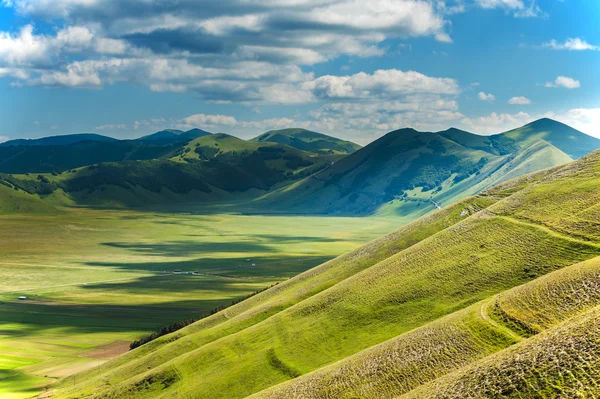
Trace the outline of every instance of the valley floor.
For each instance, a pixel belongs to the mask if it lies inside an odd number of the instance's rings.
[[[129,342],[174,321],[203,316],[214,309],[284,280],[397,228],[404,222],[398,219],[271,216],[228,214],[183,214],[82,209],[63,209],[61,214],[45,216],[14,215],[0,216],[0,369],[0,398],[19,399],[36,396],[54,381],[95,366],[128,350]],[[27,296],[29,300],[18,300],[19,296]]]

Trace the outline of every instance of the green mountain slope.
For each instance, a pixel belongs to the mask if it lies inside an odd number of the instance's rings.
[[[485,137],[454,129],[438,133],[424,133],[409,129],[403,129],[388,134],[336,163],[322,172],[303,181],[294,186],[282,189],[261,200],[270,207],[289,209],[296,212],[346,214],[393,213],[399,215],[417,217],[440,206],[444,206],[509,179],[549,167],[566,163],[572,160],[569,156],[548,142],[539,138],[520,144],[504,136]]]
[[[334,137],[303,129],[297,128],[291,128],[289,129],[275,130],[267,132],[251,140],[254,142],[270,142],[284,144],[304,151],[326,153],[351,154],[362,147],[357,144],[342,140]]]
[[[387,392],[384,397],[394,397],[503,349],[519,341],[525,342],[535,329],[523,327],[526,317],[513,321],[495,309],[507,309],[495,298],[520,298],[528,304],[527,293],[501,293],[543,276],[600,255],[600,225],[597,221],[600,207],[600,153],[595,153],[582,160],[510,181],[434,214],[351,253],[329,262],[175,333],[161,338],[77,377],[77,384],[70,380],[59,385],[56,397],[79,397],[93,394],[97,397],[149,398],[168,397],[242,398],[293,380],[287,384],[301,383],[315,373],[333,378],[317,378],[306,385],[281,392],[309,393],[328,391],[322,384],[341,390],[342,394],[316,397],[379,397],[379,392]],[[559,322],[582,309],[574,309],[565,301],[553,301],[558,307],[555,318]],[[380,382],[387,390],[370,394],[348,389],[354,385],[375,386]],[[332,371],[322,367],[344,366],[369,374],[364,378],[348,378],[342,367]],[[362,363],[373,367],[354,367],[355,357],[375,353],[375,362]],[[391,365],[397,374],[376,372],[376,364]],[[391,342],[402,350],[377,352],[377,345],[386,345]],[[425,334],[410,333],[417,327],[432,332]],[[548,315],[552,307],[548,306],[539,312]],[[276,394],[270,397],[295,397]],[[434,345],[424,351],[422,345]],[[551,303],[542,297],[540,303]]]
[[[149,145],[132,141],[111,143],[111,155],[119,155],[119,162],[108,162],[103,154],[94,154],[105,161],[58,174],[22,174],[4,177],[15,186],[29,193],[43,195],[49,202],[67,205],[89,205],[101,207],[137,207],[183,203],[201,204],[226,200],[233,201],[259,195],[275,186],[308,176],[325,167],[337,156],[311,154],[286,146],[270,143],[251,143],[225,134],[205,135],[181,146],[165,145]],[[130,144],[134,150],[128,154],[114,152],[115,145],[125,146]],[[72,161],[78,161],[86,152],[74,152]],[[98,150],[98,145],[89,147]],[[65,149],[74,150],[72,145]],[[16,157],[11,165],[15,167]],[[143,154],[149,159],[141,159]],[[152,155],[159,155],[158,160]],[[75,148],[81,148],[82,143]]]

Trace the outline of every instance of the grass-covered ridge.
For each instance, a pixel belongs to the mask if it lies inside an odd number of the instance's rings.
[[[361,148],[361,146],[352,142],[343,140],[330,136],[300,128],[291,128],[287,129],[269,131],[250,140],[256,142],[270,142],[284,144],[301,150],[322,153],[331,153],[350,154]]]
[[[241,398],[257,393],[300,375],[297,381],[305,381],[304,375],[360,354],[388,341],[398,339],[406,345],[414,345],[415,340],[403,341],[409,331],[439,322],[448,336],[456,336],[460,346],[453,349],[448,342],[440,342],[438,349],[442,354],[455,350],[457,355],[432,360],[432,367],[417,380],[411,379],[412,373],[406,371],[402,390],[390,390],[389,396],[400,394],[457,367],[498,351],[523,338],[486,306],[482,317],[476,304],[547,274],[600,255],[600,243],[595,234],[595,226],[587,223],[600,183],[599,153],[578,162],[506,184],[407,227],[414,239],[397,246],[406,234],[404,230],[298,276],[225,311],[157,340],[82,376],[76,386],[60,385],[57,397],[77,397],[94,393],[99,397],[182,397]],[[572,212],[554,213],[551,219],[543,209],[534,212],[537,204],[551,203],[562,198],[560,188],[568,185],[573,178],[577,180],[577,197]],[[562,221],[569,225],[568,229],[555,227]],[[444,316],[455,325],[444,323]],[[542,191],[546,202],[539,199]]]

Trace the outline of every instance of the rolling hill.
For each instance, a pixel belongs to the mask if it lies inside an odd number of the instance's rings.
[[[40,194],[65,205],[86,205],[120,207],[178,203],[202,204],[229,202],[231,209],[245,212],[354,215],[372,214],[401,216],[408,222],[439,208],[512,178],[571,161],[572,156],[600,147],[600,141],[554,121],[544,119],[510,132],[492,136],[482,136],[455,129],[434,133],[403,129],[391,132],[363,148],[331,137],[300,129],[273,131],[247,141],[225,134],[211,134],[196,128],[189,131],[166,130],[135,140],[103,141],[82,141],[66,145],[0,146],[0,173],[17,175],[23,189],[33,194]],[[47,187],[41,192],[29,189],[26,180],[33,180],[34,187],[39,173],[59,176],[46,175],[59,195],[49,195]]]
[[[96,142],[113,142],[118,140],[113,138],[96,134],[88,133],[83,133],[81,134],[77,134],[53,136],[36,139],[20,139],[10,140],[0,144],[0,147],[33,146],[64,146],[87,141]]]
[[[197,128],[196,128],[187,131],[183,131],[174,129],[169,129],[160,131],[150,135],[144,136],[135,140],[147,143],[176,143],[188,141],[204,136],[212,134]]]
[[[169,145],[152,146],[134,141],[111,143],[112,156],[118,156],[118,162],[106,162],[108,157],[100,153],[90,154],[88,160],[101,159],[105,161],[61,173],[0,175],[0,180],[32,195],[40,195],[53,204],[105,207],[137,207],[183,203],[201,204],[227,200],[234,201],[260,195],[276,186],[311,175],[327,166],[339,155],[315,155],[287,146],[271,143],[252,143],[224,134],[211,134],[186,142],[179,146]],[[116,145],[132,151],[128,154],[114,151]],[[89,156],[83,151],[75,151],[72,157]],[[71,150],[80,150],[84,143],[64,148]],[[98,151],[98,144],[89,148]],[[19,158],[12,159],[12,168]]]
[[[289,129],[275,130],[267,132],[251,140],[254,142],[270,142],[284,144],[304,151],[324,153],[351,154],[362,147],[357,144],[330,136],[300,128],[291,128]]]
[[[598,316],[600,297],[597,281],[600,271],[600,151],[576,161],[509,181],[451,205],[356,250],[332,260],[180,330],[161,337],[104,364],[59,384],[53,397],[144,398],[200,397],[205,398],[393,398],[405,396],[413,398],[514,397],[595,397],[598,393]]]
[[[327,169],[292,186],[281,189],[260,200],[269,207],[282,208],[301,213],[352,214],[389,213],[419,216],[438,207],[450,204],[468,195],[474,194],[499,183],[521,175],[568,162],[573,159],[569,154],[581,156],[585,147],[589,152],[600,147],[600,140],[584,134],[557,122],[546,119],[533,123],[515,131],[493,136],[482,136],[455,129],[434,133],[419,132],[413,129],[402,129],[389,133],[336,163]],[[560,140],[561,134],[570,134],[568,140]]]

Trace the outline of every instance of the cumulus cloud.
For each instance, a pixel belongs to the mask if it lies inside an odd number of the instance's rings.
[[[521,96],[517,96],[509,99],[508,104],[515,105],[528,105],[532,103],[530,99],[526,97]]]
[[[527,2],[524,0],[475,0],[475,3],[480,7],[486,9],[503,9],[512,13],[515,17],[524,18],[530,18],[544,16],[545,14],[537,4],[535,0],[531,0]]]
[[[219,115],[194,114],[182,120],[187,125],[193,126],[224,125],[232,126],[237,124],[237,121],[233,116]]]
[[[195,92],[208,101],[223,103],[252,103],[295,104],[321,100],[339,99],[345,89],[352,98],[370,97],[393,98],[418,91],[431,92],[458,92],[458,84],[450,79],[428,77],[413,71],[406,72],[393,70],[345,77],[324,76],[319,79],[301,69],[342,56],[373,57],[384,55],[386,49],[382,43],[391,38],[428,37],[441,42],[451,42],[446,16],[462,9],[462,0],[450,3],[416,0],[376,0],[365,2],[350,0],[225,0],[218,2],[210,0],[183,0],[173,3],[160,0],[137,2],[121,0],[14,0],[9,3],[5,0],[4,4],[15,8],[16,12],[24,16],[60,22],[63,27],[54,34],[36,34],[33,24],[14,32],[0,32],[0,77],[12,78],[14,86],[63,86],[79,88],[98,88],[119,82],[141,85],[157,92]]]
[[[459,93],[459,86],[455,79],[430,77],[414,71],[404,71],[393,69],[389,70],[379,70],[371,74],[362,72],[349,76],[339,76],[325,75],[304,84],[304,88],[310,90],[317,98],[326,99],[387,99],[409,94],[424,93],[455,95]]]
[[[580,88],[581,86],[580,81],[574,79],[569,77],[563,76],[558,76],[554,81],[545,83],[544,87],[552,88],[561,87],[565,88],[570,89]]]
[[[570,38],[565,41],[561,43],[554,39],[548,42],[543,44],[542,47],[549,48],[555,50],[583,51],[589,50],[600,51],[600,46],[593,45],[584,40],[580,38]]]
[[[478,95],[478,99],[482,101],[492,102],[496,99],[494,95],[490,93],[488,94],[487,94],[484,92],[479,92]]]
[[[110,131],[119,130],[125,130],[129,129],[127,124],[107,124],[105,125],[97,126],[94,130],[101,131],[106,130]]]

